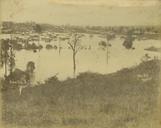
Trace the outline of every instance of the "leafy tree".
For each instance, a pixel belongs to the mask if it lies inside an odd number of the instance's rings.
[[[4,73],[4,77],[6,78],[8,74],[8,70],[11,72],[9,72],[11,75],[15,66],[15,56],[13,48],[12,40],[8,39],[2,39],[1,42],[1,64],[2,68],[4,66],[5,71]]]
[[[100,41],[102,42],[99,42],[99,46],[106,47],[107,45],[108,44],[104,41]]]
[[[6,77],[8,73],[7,70],[8,72],[8,68],[9,56],[9,47],[10,49],[9,39],[4,40],[6,39],[2,39],[1,42],[1,66],[3,67],[4,66],[5,71],[4,74],[5,78]]]
[[[10,44],[9,55],[9,67],[10,73],[11,75],[15,66],[15,56],[12,44]]]
[[[41,46],[40,44],[38,47],[39,50],[43,48],[42,44]]]
[[[33,73],[35,69],[35,63],[33,61],[29,61],[27,64],[26,70],[28,71],[26,72],[30,72]]]
[[[48,49],[53,49],[53,46],[49,44],[46,45],[46,49],[50,50]]]
[[[38,44],[40,41],[40,35],[42,32],[42,27],[38,24],[36,24],[34,28],[35,32],[39,34],[38,39]],[[40,45],[40,44],[39,43],[39,45]],[[40,49],[39,50],[40,52]]]
[[[54,47],[55,51],[57,49],[57,45],[54,45],[53,49]]]
[[[123,46],[127,49],[132,49],[133,48],[133,44],[134,38],[133,39],[132,35],[128,35],[125,39],[123,43]]]
[[[40,34],[41,32],[42,34],[42,29],[40,25],[38,24],[36,24],[33,29],[34,29],[35,32]]]
[[[13,44],[13,49],[15,50],[19,50],[23,49],[23,48],[22,44],[16,43]]]
[[[26,81],[30,84],[32,79],[33,79],[34,76],[35,64],[33,61],[29,61],[27,64],[26,69],[27,76],[26,77]]]

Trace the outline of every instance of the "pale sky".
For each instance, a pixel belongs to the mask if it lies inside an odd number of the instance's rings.
[[[103,26],[126,25],[157,25],[161,24],[161,0],[0,0],[0,16],[1,20],[5,21],[9,21],[24,22],[33,21],[41,23],[47,23],[59,25],[65,24],[78,25],[90,25]]]

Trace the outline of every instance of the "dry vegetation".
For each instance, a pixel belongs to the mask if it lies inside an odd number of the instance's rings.
[[[60,81],[55,77],[48,79],[45,84],[23,90],[22,95],[19,96],[18,89],[10,89],[2,91],[3,105],[3,120],[6,125],[6,128],[63,128],[155,128],[160,127],[157,121],[158,121],[156,117],[157,111],[156,107],[157,105],[157,101],[159,84],[160,60],[152,60],[150,61],[144,62],[137,66],[129,69],[123,69],[115,73],[107,75],[103,75],[94,73],[84,73],[80,74],[77,78],[73,79],[68,79],[64,81]]]

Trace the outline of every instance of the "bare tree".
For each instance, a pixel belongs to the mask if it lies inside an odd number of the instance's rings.
[[[59,56],[61,53],[61,38],[59,38],[58,42],[59,40],[58,44],[59,42],[59,48],[58,46],[59,50]]]
[[[106,47],[106,55],[107,59],[106,57],[107,63],[108,65],[109,57],[109,47],[112,45],[108,42],[116,37],[115,36],[115,35],[110,33],[105,33],[101,36],[99,36],[106,39],[106,42],[103,41],[102,43],[101,41],[99,45],[101,45],[105,47]]]
[[[110,34],[106,34],[106,38],[107,44],[106,43],[107,49],[107,63],[108,65],[109,55],[109,47],[112,45],[108,42],[116,37],[114,36],[116,35]]]
[[[75,33],[73,35],[72,33],[70,40],[69,38],[68,45],[70,46],[73,53],[73,74],[75,78],[76,72],[76,56],[78,52],[81,48],[80,39],[82,36],[82,35]]]

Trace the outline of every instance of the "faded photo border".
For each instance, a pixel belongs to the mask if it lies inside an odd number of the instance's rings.
[[[0,0],[0,22],[1,24],[0,29],[2,29],[2,21],[25,22],[31,22],[33,21],[39,23],[47,23],[57,25],[65,25],[92,26],[100,26],[98,25],[107,26],[138,26],[142,25],[149,26],[157,26],[161,29],[161,0]],[[158,107],[157,112],[157,121],[158,119],[161,127],[161,78],[160,80],[160,85],[158,89],[158,93],[157,106]],[[3,103],[2,98],[2,94],[0,91],[0,128],[5,128],[2,119],[2,109]],[[106,14],[106,10],[107,8],[115,11],[113,13],[112,10],[109,14],[109,17],[105,18]],[[117,8],[125,10],[127,9],[127,14],[122,13],[118,13]],[[72,8],[69,12],[66,13],[67,8]],[[148,11],[147,12],[148,8],[152,8],[152,11]],[[135,8],[134,10],[130,11],[129,7],[130,8]],[[83,11],[88,8],[92,8],[87,11]],[[81,17],[85,18],[87,19],[82,19]],[[65,69],[68,67],[64,67],[64,71]],[[1,79],[0,77],[0,82],[2,82]],[[132,19],[131,17],[136,17]],[[72,13],[71,15],[68,13]],[[128,57],[127,60],[128,63]],[[139,15],[140,12],[140,17]],[[54,24],[53,22],[54,19]],[[148,127],[151,128],[153,127]],[[146,124],[145,127],[146,128]]]

